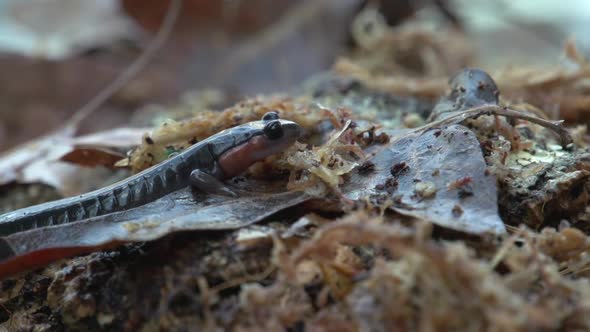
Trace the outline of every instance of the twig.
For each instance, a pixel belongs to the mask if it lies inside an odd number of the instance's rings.
[[[169,37],[172,31],[177,18],[181,10],[183,0],[172,0],[165,17],[158,32],[142,54],[122,73],[112,82],[102,90],[76,112],[65,124],[61,129],[66,132],[75,133],[79,124],[122,88],[142,70],[152,59],[157,52],[163,45]]]
[[[446,125],[459,123],[470,118],[476,118],[485,115],[492,115],[516,118],[522,119],[539,125],[547,128],[555,132],[560,137],[560,143],[564,148],[568,147],[572,144],[573,140],[567,129],[563,125],[563,120],[557,121],[546,120],[528,114],[492,104],[488,104],[465,110],[446,118],[436,121],[430,123],[417,129],[420,131],[424,131],[432,128]]]

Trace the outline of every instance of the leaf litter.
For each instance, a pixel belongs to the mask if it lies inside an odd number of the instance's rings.
[[[59,189],[65,194],[71,194],[76,191],[61,187],[61,181],[55,181],[50,178],[64,178],[63,167],[55,166],[55,160],[72,150],[68,141],[74,138],[80,124],[90,115],[98,110],[104,102],[110,98],[142,70],[154,56],[169,36],[181,7],[181,1],[177,0],[172,2],[160,29],[151,42],[147,46],[145,51],[124,71],[110,84],[103,89],[73,114],[71,118],[59,128],[41,137],[20,145],[0,155],[0,186],[19,180],[25,183],[31,183],[38,182],[52,185]],[[31,176],[23,177],[22,175],[31,164],[39,166],[48,166],[39,168],[43,172],[34,172]],[[116,133],[121,135],[125,128]],[[73,169],[69,166],[69,171],[73,173]]]
[[[472,331],[587,330],[590,326],[588,237],[586,228],[588,199],[586,142],[582,133],[578,139],[540,108],[510,104],[512,90],[499,81],[496,98],[486,99],[478,95],[481,79],[467,81],[463,88],[452,84],[447,94],[446,78],[437,93],[422,93],[416,81],[408,79],[404,94],[421,98],[441,97],[430,120],[420,114],[424,123],[416,128],[383,128],[378,121],[359,117],[351,105],[339,108],[315,103],[313,98],[256,98],[237,105],[222,113],[205,113],[187,121],[169,122],[151,133],[130,156],[127,164],[137,171],[166,159],[170,154],[220,129],[257,118],[267,110],[278,109],[282,117],[301,122],[307,131],[304,141],[280,156],[254,166],[237,185],[258,193],[239,199],[202,197],[186,190],[139,208],[95,220],[39,230],[35,241],[25,233],[16,241],[33,245],[63,241],[95,241],[91,234],[104,236],[102,244],[115,239],[144,241],[183,229],[211,229],[242,227],[265,218],[264,227],[255,229],[256,236],[245,239],[230,231],[171,235],[144,245],[127,245],[118,250],[92,254],[50,265],[21,282],[20,276],[3,280],[3,305],[10,309],[15,323],[35,325],[32,312],[20,309],[28,288],[45,289],[46,307],[70,327],[85,328],[90,320],[104,329],[116,327],[175,330],[188,326],[239,331],[300,329],[314,331],[374,331],[409,330]],[[369,81],[351,74],[369,99],[381,93],[378,79]],[[271,185],[279,190],[267,195],[269,173],[280,178]],[[337,99],[349,93],[337,90],[326,90]],[[12,281],[23,293],[6,291]],[[350,62],[359,70],[368,64]],[[543,89],[559,88],[559,84],[550,84]],[[109,285],[98,293],[95,286]],[[143,304],[148,297],[156,303]],[[493,83],[490,75],[482,81]]]

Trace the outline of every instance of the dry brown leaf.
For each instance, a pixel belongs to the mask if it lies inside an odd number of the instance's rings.
[[[61,157],[60,160],[62,161],[87,167],[91,167],[102,166],[110,168],[114,168],[116,163],[120,160],[125,157],[125,155],[116,151],[103,148],[99,148],[77,147],[72,150]]]
[[[111,152],[106,148],[130,148],[139,144],[146,130],[145,128],[121,128],[78,137],[72,137],[72,131],[66,130],[42,137],[19,146],[12,150],[0,155],[0,186],[13,182],[24,183],[44,183],[57,189],[61,194],[68,195],[76,194],[91,188],[92,184],[88,187],[72,184],[79,183],[74,179],[86,178],[93,173],[86,170],[82,170],[77,166],[59,161],[66,156],[67,161],[80,163],[86,166],[98,165],[113,166],[116,157],[120,159],[121,155]],[[84,149],[78,149],[77,144],[84,143]],[[89,155],[83,155],[81,151],[94,152]],[[102,160],[98,160],[99,156]]]

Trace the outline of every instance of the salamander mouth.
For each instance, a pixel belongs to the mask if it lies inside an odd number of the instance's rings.
[[[272,140],[264,136],[258,136],[250,140],[249,144],[257,147],[252,149],[252,159],[261,160],[267,157],[281,152],[293,144],[302,134],[302,130],[300,126],[295,123],[283,125],[284,135],[280,139]]]

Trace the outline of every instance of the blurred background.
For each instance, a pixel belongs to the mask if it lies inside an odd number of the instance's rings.
[[[183,0],[181,10],[165,43],[146,68],[81,125],[81,132],[91,132],[129,124],[136,111],[148,105],[176,103],[183,98],[205,98],[214,108],[223,108],[244,97],[272,93],[289,92],[314,74],[329,70],[338,57],[353,52],[357,46],[351,36],[352,21],[365,5],[375,6],[390,27],[415,22],[436,31],[442,27],[455,30],[468,40],[473,64],[486,68],[527,64],[545,65],[561,61],[565,39],[575,36],[580,51],[585,53],[590,44],[587,29],[590,25],[590,1],[480,0],[389,0],[373,1],[349,0]],[[126,69],[144,50],[160,27],[171,1],[162,0],[0,0],[0,152],[56,128]]]

